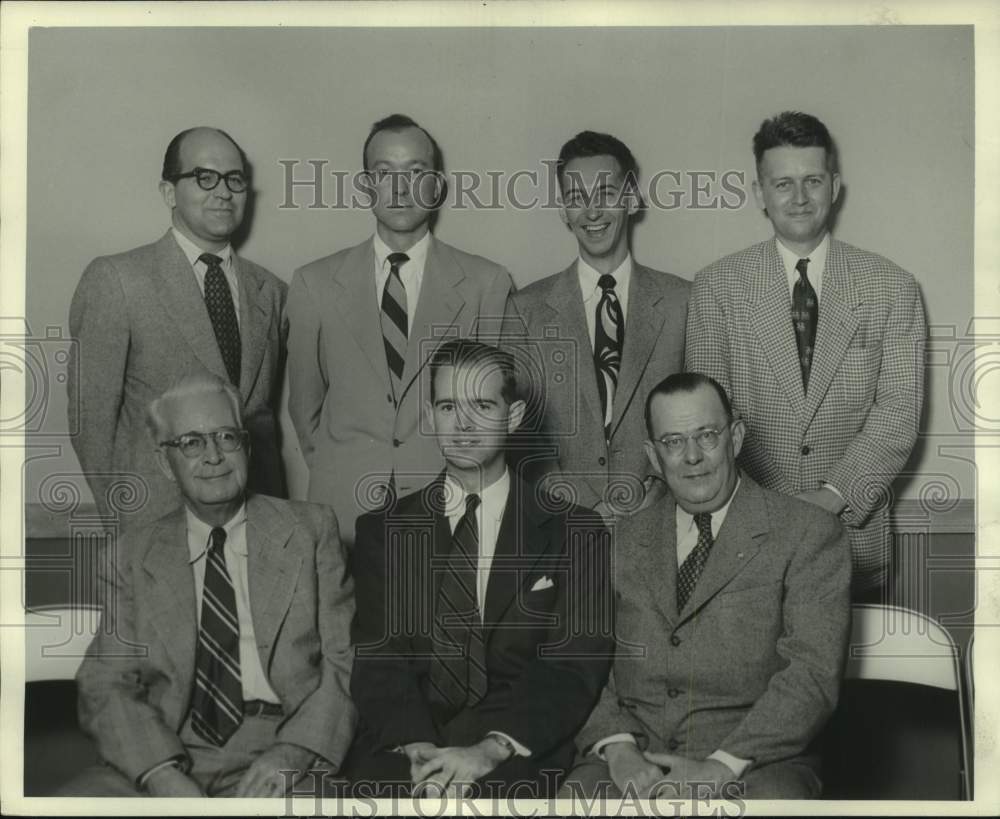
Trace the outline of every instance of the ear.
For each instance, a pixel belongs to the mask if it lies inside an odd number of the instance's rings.
[[[365,209],[371,209],[377,200],[377,194],[375,186],[372,180],[371,173],[365,170],[360,173],[358,177],[358,184],[361,192],[365,194],[368,198],[368,202],[362,205]]]
[[[740,454],[743,442],[746,432],[746,426],[743,419],[739,418],[732,423],[731,432],[731,436],[733,444],[734,458]]]
[[[172,209],[176,206],[175,185],[167,180],[161,180],[158,187],[162,197],[167,206]]]
[[[433,411],[433,407],[430,401],[425,400],[423,406],[424,413],[426,422],[432,434],[437,434]]]
[[[752,188],[757,205],[762,210],[766,210],[766,206],[764,200],[762,187],[759,181],[755,178],[752,183]]]
[[[638,212],[640,200],[639,194],[635,186],[629,185],[625,195],[626,199],[626,212],[629,217],[633,216]]]
[[[176,479],[170,464],[169,458],[162,447],[159,447],[154,450],[157,464],[161,471],[171,482],[176,483]]]
[[[520,426],[523,420],[526,409],[526,401],[518,399],[513,402],[510,406],[508,414],[507,429],[508,434],[514,433]]]
[[[643,441],[644,450],[648,460],[656,474],[657,474],[664,478],[663,473],[656,451],[654,443],[650,440],[647,439]]]
[[[561,221],[568,227],[570,227],[570,222],[564,205],[560,196],[559,205],[559,213]]]
[[[841,187],[841,181],[840,174],[835,172],[832,178],[832,199],[831,201],[835,203],[838,199]]]

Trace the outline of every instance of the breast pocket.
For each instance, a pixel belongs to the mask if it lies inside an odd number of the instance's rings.
[[[845,406],[861,409],[870,405],[873,400],[881,363],[881,351],[879,347],[852,345],[846,349],[836,374],[832,390]]]

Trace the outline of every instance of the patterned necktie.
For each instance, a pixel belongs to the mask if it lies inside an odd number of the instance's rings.
[[[451,548],[441,581],[432,628],[432,656],[430,666],[430,683],[442,701],[457,709],[480,702],[486,694],[488,686],[483,628],[477,598],[477,584],[479,540],[475,513],[480,501],[479,496],[470,494],[466,499],[466,509],[453,534]]]
[[[241,346],[240,333],[231,292],[221,266],[222,258],[209,253],[202,253],[198,259],[207,266],[204,282],[204,299],[228,376],[232,384],[238,387],[240,383],[241,355]]]
[[[222,746],[241,724],[243,713],[243,698],[239,657],[239,629],[235,591],[225,564],[224,549],[226,530],[220,527],[212,528],[205,568],[199,635],[195,665],[195,685],[191,707],[192,729],[202,738],[213,745]]]
[[[620,302],[614,289],[617,280],[611,275],[605,274],[600,276],[598,283],[603,292],[596,309],[594,348],[594,356],[599,394],[604,422],[606,439],[610,438],[614,396],[621,364],[622,351],[624,339],[624,320]]]
[[[677,580],[677,609],[679,613],[683,610],[696,586],[708,558],[713,542],[710,513],[696,513],[693,518],[698,529],[698,539],[696,545],[683,562],[678,571]]]
[[[401,398],[402,382],[408,339],[407,299],[406,292],[400,277],[400,267],[410,258],[404,253],[396,252],[390,254],[387,259],[390,264],[390,269],[382,294],[380,317],[385,351],[393,394],[397,402]]]
[[[818,317],[818,300],[817,295],[807,276],[809,258],[798,260],[795,270],[799,273],[799,278],[794,285],[792,295],[792,317],[795,333],[804,392],[808,390],[808,383],[813,355]]]

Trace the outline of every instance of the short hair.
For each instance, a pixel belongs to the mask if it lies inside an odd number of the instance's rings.
[[[443,154],[437,142],[429,132],[410,117],[404,114],[394,113],[376,122],[372,125],[363,147],[363,156],[362,167],[365,171],[369,170],[367,159],[367,150],[372,140],[379,132],[386,131],[398,132],[409,128],[416,128],[424,133],[431,143],[433,151],[433,170],[440,172],[444,170]]]
[[[190,134],[198,130],[210,130],[216,132],[230,141],[239,153],[244,172],[248,172],[249,166],[245,153],[239,144],[227,133],[221,129],[209,126],[196,126],[184,130],[174,136],[168,145],[164,155],[161,176],[161,180],[173,182],[183,171],[180,160],[180,153],[184,139]]]
[[[469,339],[453,339],[444,343],[435,351],[430,360],[429,367],[431,383],[431,401],[435,398],[434,385],[437,374],[444,367],[476,367],[480,368],[495,367],[500,370],[502,377],[501,395],[510,404],[517,400],[517,383],[514,357],[508,352],[491,345]]]
[[[617,138],[609,134],[591,131],[581,131],[562,146],[556,164],[557,177],[561,187],[566,164],[573,159],[609,155],[617,161],[623,172],[626,186],[638,190],[638,163],[629,148]]]
[[[753,151],[758,169],[766,151],[772,148],[784,146],[803,147],[822,147],[826,151],[828,167],[833,171],[836,167],[836,149],[832,138],[826,126],[817,118],[809,114],[796,111],[785,111],[764,121],[753,138]]]
[[[158,444],[167,427],[167,420],[163,409],[169,402],[198,395],[217,393],[224,393],[229,400],[238,423],[243,428],[243,405],[239,392],[231,383],[208,371],[201,371],[186,375],[177,380],[163,393],[148,404],[146,415],[147,426],[154,440]]]
[[[726,414],[727,420],[732,421],[734,416],[730,400],[725,390],[715,379],[701,373],[693,372],[673,373],[655,385],[647,396],[645,406],[645,423],[648,436],[652,437],[651,418],[651,408],[654,397],[661,395],[666,396],[682,393],[691,393],[704,386],[710,387],[718,396]]]

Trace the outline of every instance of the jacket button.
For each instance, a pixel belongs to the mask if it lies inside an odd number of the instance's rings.
[[[598,458],[598,464],[602,466],[606,465],[606,457],[602,456]]]
[[[680,637],[679,638],[676,634],[671,636],[670,641],[671,645],[676,647],[680,645],[682,641]]]
[[[667,693],[670,698],[676,698],[680,693],[679,689],[675,688],[670,688]]]
[[[674,751],[678,749],[680,745],[679,741],[674,738],[670,738],[668,741],[667,746],[670,751]]]
[[[392,442],[393,446],[397,448],[401,446],[402,442],[398,439],[397,438],[393,438]]]
[[[809,455],[811,451],[810,447],[807,445],[803,445],[801,448],[801,453],[804,457],[805,456]]]
[[[394,400],[392,394],[387,394],[386,396],[388,404],[393,404]]]

